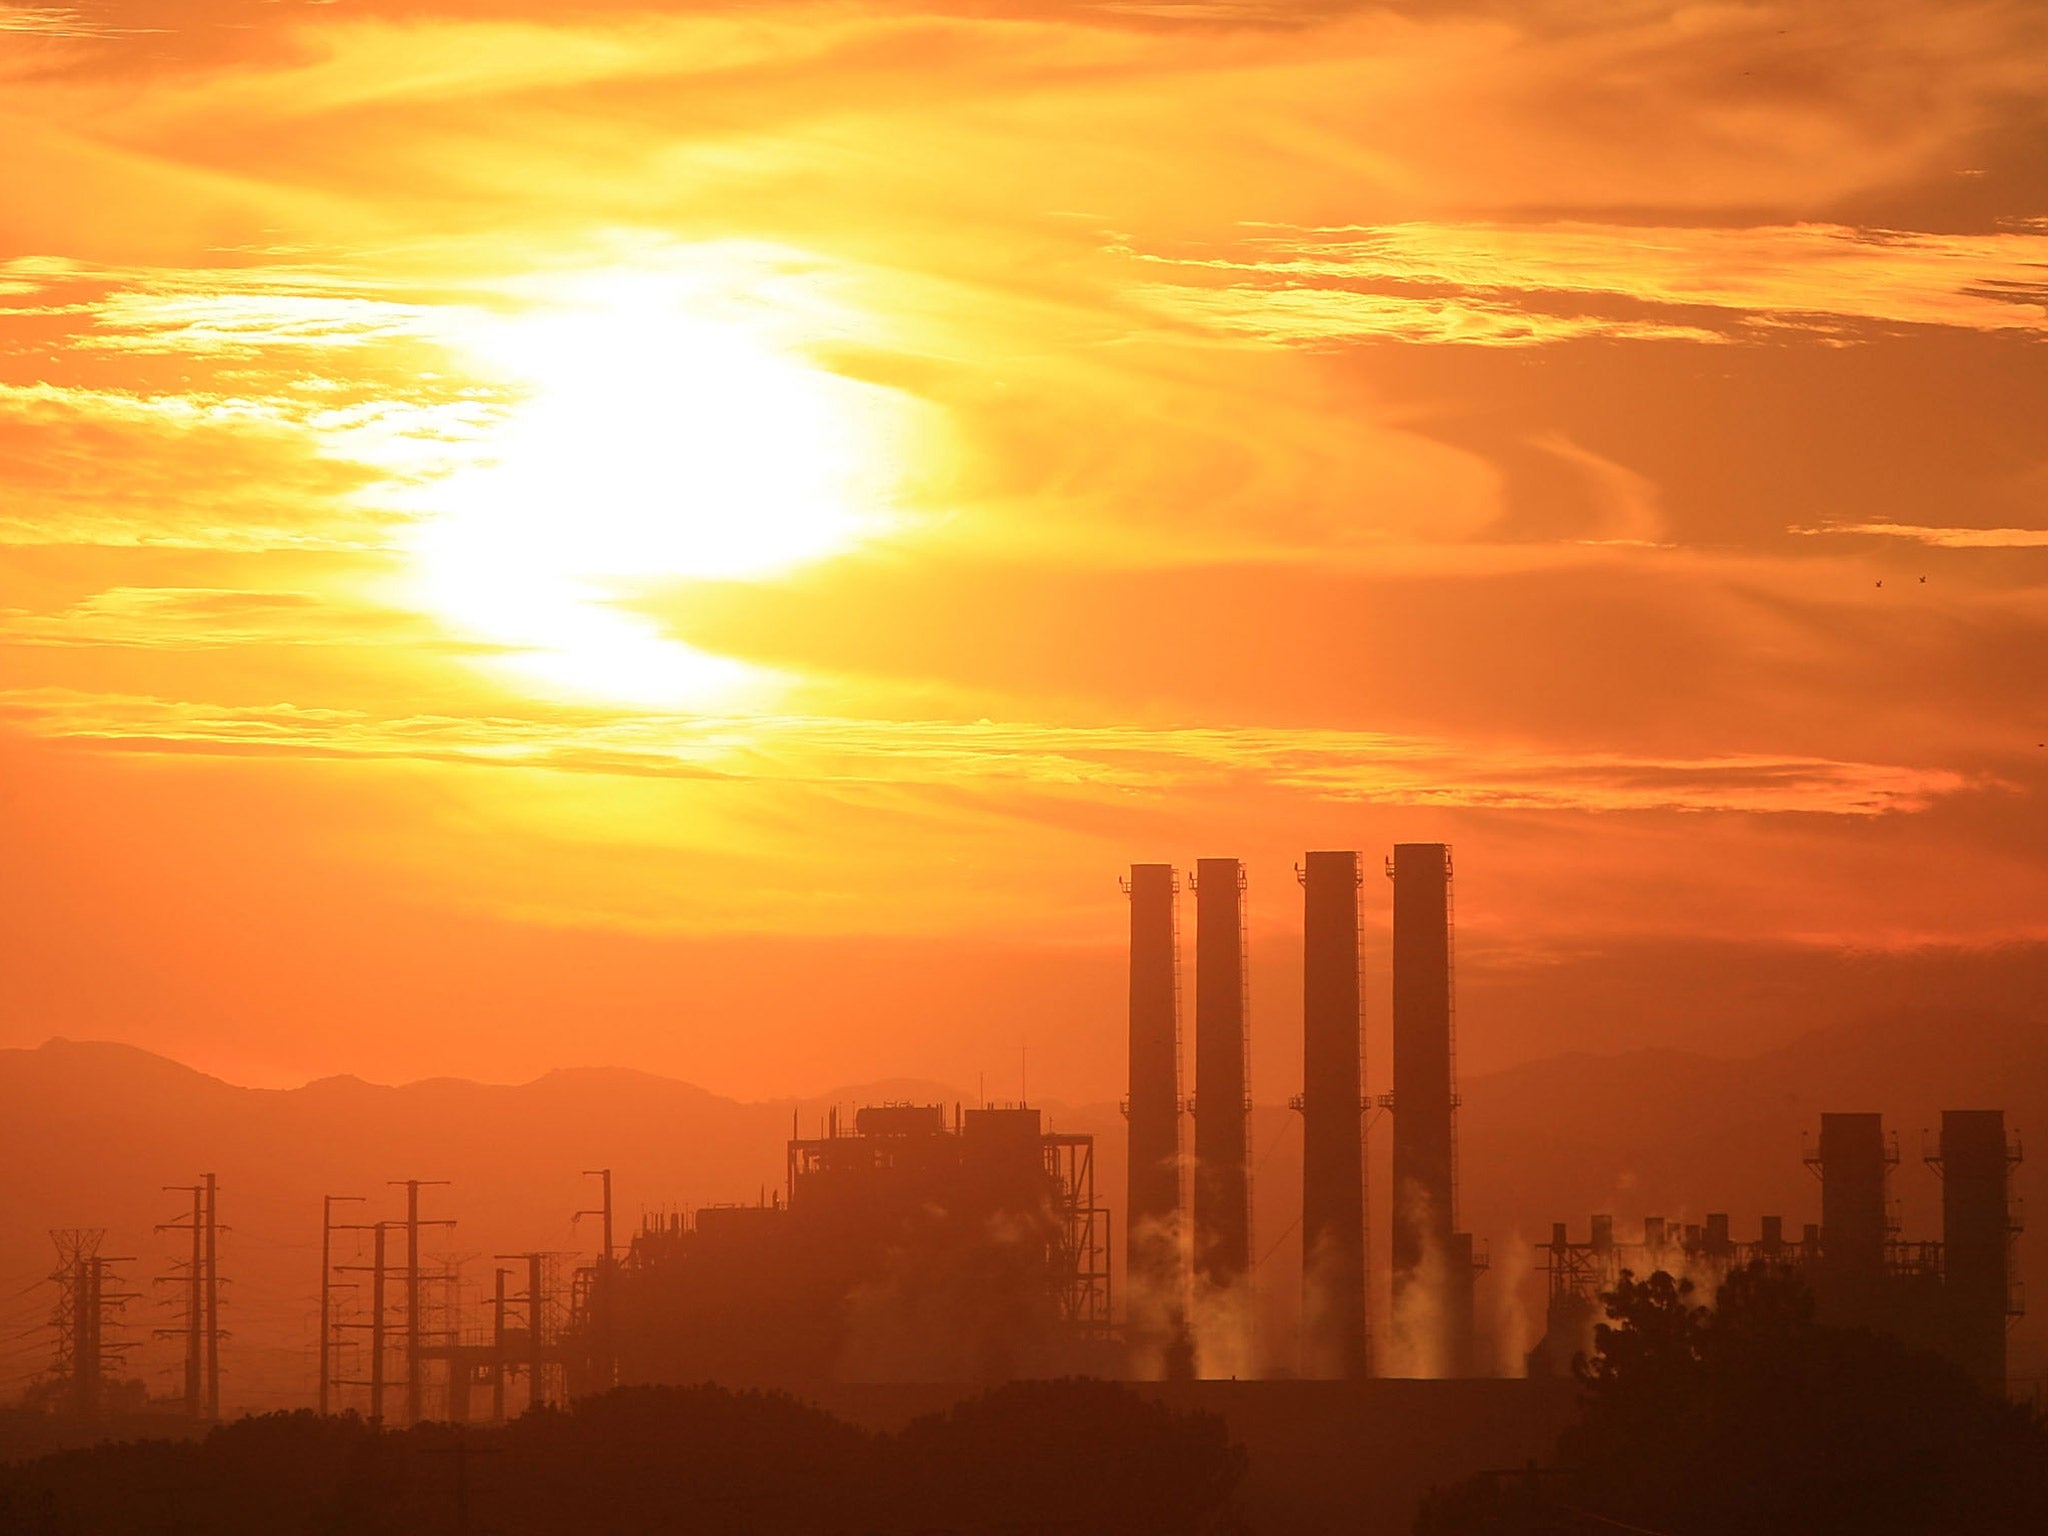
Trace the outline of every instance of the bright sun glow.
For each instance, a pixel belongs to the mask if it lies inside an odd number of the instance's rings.
[[[531,313],[483,322],[467,347],[493,375],[511,380],[522,396],[493,434],[486,457],[438,485],[415,547],[416,571],[430,607],[458,629],[510,651],[510,664],[522,677],[551,691],[661,705],[705,705],[757,694],[769,680],[758,670],[681,644],[624,603],[639,591],[667,579],[762,577],[845,550],[886,522],[897,396],[819,369],[767,336],[732,295],[669,272],[592,274],[555,288]]]

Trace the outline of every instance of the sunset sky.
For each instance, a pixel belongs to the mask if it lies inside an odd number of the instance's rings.
[[[119,1038],[249,1084],[459,1074],[511,1082],[566,1063],[637,1066],[753,1097],[902,1074],[1009,1089],[1025,1050],[1034,1093],[1111,1097],[1121,1089],[1124,867],[1233,854],[1250,864],[1256,1092],[1297,1090],[1299,856],[1439,839],[1457,849],[1461,1050],[1468,1068],[1641,1043],[1755,1051],[1836,1010],[1906,1001],[2032,1002],[2048,966],[2048,10],[2034,0],[1788,3],[929,3],[544,5],[537,0],[114,0],[0,11],[0,1045]],[[1384,991],[1386,886],[1373,880],[1369,966]]]

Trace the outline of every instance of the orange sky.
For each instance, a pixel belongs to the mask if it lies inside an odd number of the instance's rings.
[[[1337,3],[542,5],[535,0],[116,0],[0,12],[0,918],[0,1046],[61,1034],[129,1040],[245,1082],[454,1073],[511,1080],[574,1062],[636,1065],[754,1096],[897,1074],[996,1082],[1029,1049],[1035,1090],[1079,1099],[1120,1089],[1122,866],[1235,853],[1251,862],[1257,1090],[1293,1091],[1301,851],[1445,839],[1458,850],[1461,1046],[1469,1067],[1642,1041],[1749,1051],[1840,1011],[1917,997],[2032,1007],[2048,963],[2048,14],[2037,4]]]

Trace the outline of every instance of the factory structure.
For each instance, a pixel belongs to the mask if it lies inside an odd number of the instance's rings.
[[[813,1135],[790,1137],[784,1186],[754,1202],[648,1215],[624,1245],[615,1245],[610,1169],[588,1171],[603,1182],[599,1205],[577,1214],[601,1220],[601,1244],[594,1263],[547,1251],[501,1254],[483,1317],[462,1305],[460,1270],[421,1265],[420,1230],[456,1224],[419,1216],[419,1181],[408,1181],[405,1220],[338,1224],[330,1196],[327,1233],[369,1233],[369,1263],[323,1265],[322,1309],[319,1408],[357,1410],[374,1423],[495,1420],[624,1385],[706,1383],[791,1390],[837,1381],[995,1384],[1009,1379],[1122,1374],[1121,1340],[1111,1308],[1110,1212],[1096,1201],[1094,1137],[1048,1131],[1037,1108],[888,1103],[826,1114]]]
[[[1362,1051],[1361,856],[1351,851],[1310,852],[1297,871],[1304,893],[1304,1051],[1299,1109],[1303,1124],[1301,1376],[1458,1378],[1476,1375],[1475,1284],[1489,1260],[1459,1221],[1452,855],[1447,844],[1398,844],[1384,865],[1392,883],[1392,1092],[1366,1094]],[[1572,1242],[1561,1222],[1538,1255],[1548,1286],[1545,1335],[1525,1360],[1529,1375],[1568,1375],[1575,1357],[1591,1349],[1601,1301],[1623,1272],[1680,1274],[1707,1300],[1731,1268],[1759,1259],[1796,1269],[1812,1290],[1822,1322],[1885,1332],[1954,1360],[1990,1391],[2006,1388],[2006,1328],[2023,1310],[2014,1251],[2020,1224],[2009,1184],[2022,1152],[1999,1110],[1947,1110],[1923,1160],[1942,1179],[1942,1239],[1901,1241],[1887,1182],[1899,1155],[1876,1113],[1823,1114],[1818,1144],[1805,1161],[1822,1183],[1822,1220],[1788,1242],[1781,1217],[1765,1217],[1755,1242],[1734,1243],[1726,1214],[1692,1225],[1646,1217],[1640,1242],[1617,1242],[1611,1216],[1593,1216],[1587,1242]],[[1196,902],[1195,1079],[1190,1093],[1180,1079],[1177,872],[1169,865],[1134,865],[1127,885],[1131,906],[1129,1251],[1137,1297],[1125,1311],[1133,1367],[1188,1371],[1201,1361],[1205,1293],[1250,1282],[1241,1260],[1249,1183],[1242,868],[1235,860],[1202,859],[1191,877]],[[1392,1116],[1386,1338],[1374,1340],[1364,1127],[1380,1111]],[[1181,1222],[1182,1113],[1194,1121],[1191,1222]],[[1186,1225],[1191,1244],[1171,1240]]]
[[[1304,1038],[1301,1094],[1292,1100],[1303,1126],[1301,1375],[1345,1379],[1381,1374],[1447,1377],[1473,1374],[1474,1279],[1486,1263],[1458,1225],[1451,851],[1441,843],[1398,844],[1385,866],[1393,886],[1393,1088],[1376,1099],[1366,1092],[1363,1045],[1362,857],[1355,851],[1311,851],[1296,871],[1304,894]],[[1130,873],[1130,1020],[1127,1339],[1134,1369],[1191,1374],[1205,1355],[1203,1327],[1234,1328],[1247,1306],[1217,1306],[1250,1285],[1249,1051],[1243,865],[1236,859],[1199,859],[1190,879],[1196,907],[1193,1093],[1182,1081],[1178,871],[1168,864],[1135,864]],[[1382,1108],[1393,1118],[1389,1336],[1375,1352],[1371,1321],[1365,1145],[1367,1118]],[[1190,1177],[1183,1179],[1183,1116],[1193,1125]]]
[[[372,1397],[429,1373],[445,1381],[449,1415],[497,1414],[622,1383],[703,1381],[793,1388],[824,1381],[982,1382],[1065,1375],[1171,1379],[1269,1374],[1284,1345],[1256,1348],[1246,870],[1236,858],[1202,858],[1186,873],[1163,863],[1129,870],[1129,1075],[1125,1204],[1118,1224],[1097,1190],[1095,1137],[1051,1130],[1029,1105],[878,1104],[826,1115],[809,1136],[792,1125],[782,1189],[754,1203],[655,1215],[615,1251],[607,1193],[601,1258],[554,1282],[536,1254],[500,1274],[489,1327],[465,1339],[392,1327],[390,1347],[406,1354],[379,1376]],[[1450,850],[1442,844],[1401,844],[1384,863],[1393,888],[1393,1089],[1366,1093],[1363,1029],[1365,859],[1356,851],[1311,851],[1296,871],[1303,899],[1306,1019],[1299,1110],[1303,1135],[1301,1334],[1297,1365],[1280,1373],[1330,1379],[1473,1374],[1473,1280],[1485,1263],[1458,1224]],[[1394,1124],[1386,1336],[1374,1339],[1365,1128],[1386,1113]],[[1194,907],[1193,987],[1183,988],[1182,897]],[[1192,992],[1193,1049],[1183,1040],[1183,1000]]]
[[[550,1401],[619,1383],[704,1381],[797,1388],[825,1381],[970,1383],[1079,1374],[1160,1380],[1279,1375],[1331,1380],[1481,1376],[1474,1296],[1489,1259],[1460,1221],[1452,854],[1443,843],[1400,843],[1382,861],[1391,885],[1391,1089],[1373,1095],[1364,1080],[1365,856],[1349,849],[1308,852],[1295,871],[1302,894],[1304,1031],[1298,1111],[1302,1135],[1300,1337],[1257,1342],[1246,867],[1233,857],[1129,868],[1127,1176],[1120,1222],[1097,1189],[1095,1137],[1055,1131],[1028,1105],[883,1104],[828,1114],[809,1136],[793,1125],[782,1190],[753,1204],[650,1217],[618,1254],[607,1233],[602,1259],[570,1278],[560,1321],[547,1326],[538,1264],[497,1308],[490,1337],[450,1349],[449,1371],[492,1386],[492,1411],[504,1412],[507,1375],[525,1382],[513,1401]],[[2019,1154],[1999,1111],[1950,1111],[1926,1160],[1945,1180],[1942,1241],[1899,1242],[1886,1188],[1897,1154],[1875,1115],[1825,1115],[1810,1165],[1821,1178],[1822,1220],[1793,1241],[1768,1217],[1756,1242],[1734,1243],[1725,1216],[1694,1226],[1649,1219],[1639,1241],[1617,1242],[1611,1218],[1596,1217],[1585,1243],[1558,1227],[1537,1256],[1549,1286],[1545,1337],[1526,1358],[1529,1375],[1568,1373],[1622,1269],[1684,1273],[1707,1299],[1730,1266],[1758,1257],[1794,1266],[1811,1282],[1823,1320],[1883,1329],[1961,1361],[1988,1387],[2003,1387],[2006,1321],[2017,1308],[2010,1171]],[[1368,1126],[1390,1122],[1388,1249],[1376,1265],[1370,1242]],[[1193,906],[1193,988],[1184,987],[1182,905]],[[1182,1026],[1191,993],[1192,1048]]]
[[[1202,858],[1186,873],[1164,863],[1135,864],[1129,872],[1128,1157],[1114,1294],[1112,1214],[1097,1191],[1094,1137],[1050,1130],[1031,1106],[883,1104],[828,1114],[808,1137],[793,1125],[782,1190],[753,1204],[654,1216],[616,1253],[607,1232],[601,1262],[577,1270],[566,1287],[566,1313],[550,1329],[541,1267],[501,1276],[490,1336],[423,1352],[441,1370],[488,1384],[499,1412],[511,1377],[514,1406],[632,1381],[708,1381],[787,1388],[827,1380],[969,1382],[1079,1374],[1156,1379],[1263,1375],[1287,1350],[1256,1348],[1246,870],[1238,858]],[[1474,1238],[1458,1226],[1451,854],[1444,844],[1400,844],[1384,864],[1393,887],[1393,1081],[1390,1093],[1366,1093],[1363,1041],[1364,858],[1356,851],[1311,851],[1296,870],[1303,898],[1305,1026],[1299,1110],[1303,1135],[1301,1336],[1294,1374],[1329,1379],[1474,1374]],[[1392,1114],[1393,1195],[1386,1336],[1374,1339],[1365,1129],[1378,1114]],[[1193,987],[1183,988],[1182,896],[1194,906]],[[1186,992],[1194,1010],[1192,1051],[1182,1035]]]
[[[701,1383],[797,1389],[830,1382],[968,1384],[1078,1375],[1164,1381],[1289,1376],[1331,1381],[1482,1376],[1474,1297],[1488,1257],[1460,1220],[1452,856],[1444,843],[1402,843],[1391,850],[1390,1090],[1367,1092],[1364,1021],[1366,858],[1356,850],[1309,851],[1300,863],[1303,1021],[1300,1092],[1288,1100],[1301,1128],[1299,1337],[1257,1339],[1259,1259],[1279,1244],[1254,1244],[1250,986],[1244,863],[1231,857],[1132,865],[1124,883],[1129,916],[1127,1154],[1120,1221],[1098,1186],[1096,1137],[1055,1129],[1029,1104],[878,1103],[790,1128],[782,1187],[752,1203],[654,1215],[615,1245],[610,1170],[600,1168],[602,1245],[594,1263],[541,1252],[500,1255],[485,1317],[465,1301],[459,1268],[422,1264],[422,1232],[455,1223],[421,1214],[423,1179],[404,1180],[404,1219],[337,1221],[355,1196],[328,1196],[323,1209],[318,1406],[359,1409],[377,1423],[495,1418],[628,1383]],[[1900,1154],[1877,1114],[1824,1114],[1807,1162],[1820,1181],[1821,1220],[1791,1237],[1775,1216],[1739,1242],[1721,1213],[1696,1226],[1652,1216],[1625,1239],[1599,1214],[1580,1241],[1559,1221],[1536,1257],[1548,1288],[1544,1335],[1525,1359],[1528,1376],[1568,1375],[1620,1274],[1666,1271],[1692,1279],[1703,1301],[1731,1268],[1758,1258],[1799,1271],[1824,1322],[1881,1330],[1951,1358],[1992,1391],[2006,1387],[2006,1328],[2019,1311],[2012,1174],[2021,1151],[2000,1110],[1950,1110],[1922,1152],[1943,1193],[1939,1241],[1901,1241],[1889,1185]],[[123,1284],[95,1231],[60,1232],[53,1400],[91,1411],[111,1381]],[[186,1412],[218,1416],[220,1339],[214,1177],[191,1184],[191,1219],[170,1225],[192,1251],[177,1275],[183,1318]],[[1370,1244],[1368,1128],[1391,1122],[1385,1254]],[[1193,988],[1183,989],[1182,898],[1194,907]],[[339,1263],[332,1238],[353,1232],[367,1262]],[[1191,989],[1194,1042],[1186,1049],[1182,1012]]]
[[[1710,1213],[1701,1225],[1643,1217],[1640,1240],[1617,1241],[1612,1216],[1592,1215],[1585,1242],[1570,1239],[1568,1223],[1554,1222],[1550,1242],[1538,1251],[1547,1280],[1546,1331],[1528,1359],[1529,1374],[1568,1374],[1574,1355],[1589,1349],[1600,1312],[1598,1298],[1627,1269],[1640,1277],[1660,1270],[1692,1280],[1705,1298],[1731,1269],[1759,1260],[1797,1270],[1812,1292],[1818,1318],[1833,1325],[1878,1331],[1953,1360],[1990,1392],[2006,1390],[2006,1328],[2024,1312],[2014,1255],[2020,1225],[2010,1183],[2022,1149],[2000,1110],[1948,1110],[1922,1158],[1942,1184],[1942,1239],[1901,1241],[1889,1185],[1900,1152],[1876,1113],[1823,1113],[1818,1141],[1804,1160],[1821,1182],[1821,1220],[1788,1239],[1781,1216],[1763,1216],[1755,1240],[1735,1241],[1727,1213]]]
[[[1046,1131],[1036,1108],[891,1104],[860,1108],[846,1125],[834,1111],[818,1136],[789,1141],[786,1193],[760,1205],[711,1208],[650,1221],[576,1312],[585,1368],[601,1382],[694,1381],[789,1387],[833,1379],[992,1383],[1015,1378],[1114,1373],[1118,1364],[1111,1316],[1109,1212],[1095,1201],[1093,1137]]]

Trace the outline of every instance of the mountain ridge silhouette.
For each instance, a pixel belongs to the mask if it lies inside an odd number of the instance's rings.
[[[246,1088],[131,1044],[54,1037],[37,1047],[0,1049],[0,1152],[20,1173],[0,1194],[0,1295],[32,1285],[53,1263],[49,1229],[104,1226],[110,1252],[138,1255],[130,1280],[171,1273],[175,1239],[153,1229],[180,1216],[179,1198],[159,1188],[219,1174],[223,1273],[231,1282],[223,1324],[237,1329],[225,1392],[238,1407],[292,1406],[310,1399],[322,1194],[369,1196],[338,1209],[345,1221],[402,1215],[395,1179],[450,1179],[422,1192],[423,1213],[461,1223],[427,1239],[429,1255],[468,1255],[467,1283],[487,1288],[491,1254],[538,1249],[591,1256],[596,1223],[569,1219],[598,1203],[590,1168],[614,1169],[617,1242],[625,1243],[645,1215],[773,1198],[783,1182],[788,1135],[821,1133],[830,1110],[887,1100],[950,1104],[975,1100],[943,1083],[904,1077],[849,1085],[826,1094],[745,1102],[632,1067],[563,1067],[516,1085],[443,1077],[387,1086],[340,1073],[290,1088]],[[1612,1213],[1624,1238],[1645,1213],[1698,1222],[1709,1209],[1730,1211],[1737,1237],[1752,1235],[1759,1215],[1782,1214],[1790,1231],[1818,1217],[1818,1188],[1799,1160],[1823,1110],[1881,1110],[1902,1144],[1896,1184],[1906,1237],[1939,1237],[1939,1181],[1918,1166],[1918,1136],[1945,1108],[2002,1107],[2022,1132],[2048,1118],[2048,1060],[2029,1021],[2007,1015],[1903,1009],[1812,1032],[1754,1057],[1718,1057],[1661,1045],[1617,1053],[1570,1051],[1467,1078],[1461,1085],[1462,1224],[1491,1242],[1494,1267],[1479,1293],[1503,1365],[1515,1360],[1542,1316],[1532,1246],[1560,1219],[1582,1240],[1589,1212]],[[1264,1094],[1253,1117],[1261,1323],[1271,1340],[1291,1339],[1299,1257],[1289,1238],[1299,1201],[1299,1118]],[[1097,1200],[1122,1212],[1125,1153],[1116,1103],[1042,1103],[1049,1128],[1095,1134]],[[1387,1143],[1384,1117],[1372,1134],[1375,1212],[1385,1221]],[[2039,1371],[2038,1323],[2015,1330],[2015,1372]],[[145,1344],[136,1361],[154,1390],[170,1392],[176,1380]],[[137,1305],[134,1336],[169,1321]],[[2033,1266],[2038,1236],[2022,1238],[2022,1274]],[[1256,1063],[1254,1086],[1285,1077]]]

